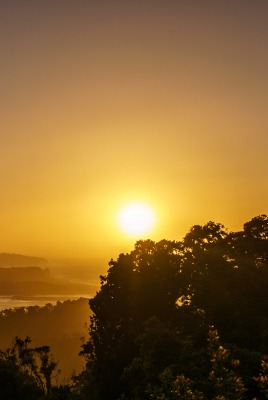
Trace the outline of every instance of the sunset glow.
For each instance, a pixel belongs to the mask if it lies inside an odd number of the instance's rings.
[[[267,152],[268,142],[267,104],[268,100],[268,69],[267,34],[268,2],[243,0],[226,2],[193,0],[189,1],[144,1],[26,0],[0,1],[0,17],[1,77],[1,124],[0,168],[1,190],[0,202],[1,216],[0,251],[58,259],[82,260],[98,270],[121,251],[128,251],[142,231],[153,241],[164,238],[181,239],[192,225],[210,220],[221,222],[232,230],[242,229],[242,222],[267,211],[268,187],[266,183],[268,174]],[[154,204],[158,224],[145,227],[136,227],[130,223],[115,223],[117,209],[140,198],[148,205]]]
[[[121,229],[127,234],[132,236],[136,236],[144,234],[151,230],[155,222],[155,216],[152,209],[148,206],[144,204],[140,203],[131,203],[122,208],[118,214],[118,222]]]
[[[0,400],[92,399],[96,400],[182,398],[186,392],[195,398],[261,399],[268,387],[262,384],[268,369],[265,356],[268,352],[268,271],[267,250],[268,226],[268,0],[4,0],[0,1],[0,47],[1,51],[0,132]]]

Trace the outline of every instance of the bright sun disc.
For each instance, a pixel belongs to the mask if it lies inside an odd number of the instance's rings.
[[[132,203],[127,205],[121,209],[118,215],[118,221],[119,225],[124,232],[128,234],[133,236],[145,233],[149,231],[152,227],[155,221],[155,217],[153,212],[151,208],[144,204],[140,203]]]

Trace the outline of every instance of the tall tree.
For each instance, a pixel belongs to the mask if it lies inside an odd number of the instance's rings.
[[[17,395],[19,399],[27,398],[40,399],[41,395],[43,395],[50,399],[52,383],[51,384],[52,374],[57,365],[50,354],[50,350],[48,346],[36,347],[35,348],[31,347],[31,339],[28,337],[22,339],[15,337],[13,345],[5,350],[0,350],[0,360],[2,368],[6,369],[6,384],[8,385],[9,389],[5,386],[0,386],[0,394],[3,389],[5,394],[5,399],[9,397],[15,399]],[[15,382],[19,383],[15,389],[11,382]],[[27,390],[27,394],[23,394],[25,390],[25,385]]]
[[[203,226],[195,225],[181,242],[163,240],[157,243],[150,240],[137,242],[133,251],[129,254],[121,254],[116,261],[110,261],[107,275],[101,277],[101,288],[94,298],[89,301],[92,312],[89,341],[84,345],[83,352],[87,360],[87,368],[83,375],[84,388],[93,389],[97,400],[118,399],[123,392],[128,393],[127,380],[123,378],[131,366],[132,372],[141,357],[140,337],[144,339],[150,334],[145,332],[146,321],[155,317],[164,327],[159,337],[163,337],[165,330],[177,332],[177,340],[182,337],[187,338],[202,352],[206,333],[209,325],[215,325],[224,341],[249,352],[268,352],[268,309],[267,286],[268,281],[267,248],[267,234],[268,218],[264,214],[246,223],[242,232],[229,232],[220,224],[210,222]],[[161,350],[164,346],[156,345],[156,356],[165,363]],[[155,353],[148,349],[146,359]],[[151,367],[156,368],[151,360]]]

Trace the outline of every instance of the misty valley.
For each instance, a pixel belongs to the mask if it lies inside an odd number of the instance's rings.
[[[13,309],[8,309],[0,311],[0,349],[8,348],[13,342],[15,337],[23,338],[30,337],[32,341],[32,345],[36,347],[48,344],[54,357],[57,362],[57,370],[61,371],[57,376],[57,382],[62,382],[67,381],[72,374],[81,372],[83,365],[83,361],[79,354],[83,338],[88,339],[88,331],[87,324],[90,314],[90,310],[88,306],[88,299],[84,298],[74,300],[58,301],[54,306],[50,303],[41,307],[37,306],[21,307]]]
[[[95,285],[78,282],[74,282],[71,278],[64,277],[64,273],[60,278],[53,273],[53,267],[49,268],[45,259],[34,257],[28,257],[15,254],[10,254],[2,253],[0,256],[0,310],[7,308],[35,306],[33,305],[44,306],[48,303],[54,304],[58,301],[63,301],[69,299],[77,299],[81,297],[91,297],[96,292],[97,286]],[[36,266],[26,266],[28,265],[39,264]]]
[[[83,362],[79,354],[82,338],[89,336],[86,328],[90,313],[88,305],[88,298],[96,293],[96,286],[74,282],[66,278],[55,277],[48,266],[48,262],[42,258],[26,256],[16,254],[0,253],[0,348],[8,347],[17,335],[21,338],[30,337],[33,345],[40,346],[45,343],[49,345],[54,356],[59,362],[58,367],[61,371],[57,379],[61,382],[69,378],[72,374],[81,371]],[[65,352],[68,347],[68,354]]]

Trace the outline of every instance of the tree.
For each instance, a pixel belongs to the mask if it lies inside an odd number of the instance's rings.
[[[48,346],[36,347],[37,348],[30,347],[31,339],[28,337],[22,339],[15,337],[13,345],[5,350],[0,350],[0,363],[1,369],[5,371],[4,375],[5,379],[4,384],[0,386],[0,392],[2,389],[5,399],[12,398],[13,400],[17,399],[40,399],[42,395],[50,399],[51,391],[51,382],[52,376],[57,364],[50,355],[50,350]],[[2,373],[0,375],[3,379]]]
[[[120,379],[124,369],[137,354],[137,345],[135,340],[143,330],[143,324],[149,317],[154,316],[167,323],[177,318],[177,308],[176,301],[180,295],[180,286],[179,282],[180,274],[180,257],[178,253],[178,245],[174,242],[162,241],[158,243],[149,240],[137,242],[134,251],[129,254],[121,254],[117,261],[110,262],[107,276],[101,276],[101,288],[94,298],[89,301],[92,312],[90,331],[90,340],[85,344],[83,353],[87,356],[87,362],[94,361],[92,371],[95,378],[99,384],[100,398],[116,399],[122,390]]]
[[[146,323],[145,332],[139,340],[140,344],[140,357],[135,359],[125,371],[125,378],[130,384],[130,391],[121,396],[122,400],[147,400],[151,399],[160,400],[231,400],[243,400],[246,390],[243,381],[239,374],[239,360],[234,358],[229,349],[221,344],[217,330],[212,327],[209,328],[207,344],[204,348],[195,349],[192,343],[182,338],[174,331],[170,331],[156,320],[151,319]],[[257,379],[263,383],[265,381],[262,374]]]
[[[246,363],[253,358],[253,353],[268,353],[268,309],[267,286],[268,281],[267,246],[267,232],[268,218],[264,215],[254,218],[244,225],[244,232],[227,232],[223,225],[210,222],[203,226],[195,225],[181,242],[163,240],[157,243],[150,240],[137,242],[133,251],[128,254],[120,254],[117,260],[110,262],[107,276],[101,276],[101,288],[90,302],[92,312],[89,341],[84,344],[82,353],[86,357],[87,365],[81,379],[85,393],[95,392],[95,400],[115,400],[132,392],[132,398],[146,398],[145,380],[149,381],[153,388],[159,387],[160,375],[167,369],[172,372],[174,366],[180,367],[176,374],[192,379],[189,366],[192,362],[192,351],[184,360],[184,370],[180,366],[183,358],[181,353],[176,360],[171,361],[178,348],[183,349],[183,338],[193,345],[197,360],[208,360],[203,356],[206,333],[210,325],[216,326],[223,340],[248,355]],[[198,386],[196,376],[200,380],[207,372],[207,361],[195,376],[194,394],[201,390]],[[258,368],[254,366],[252,372],[257,376]],[[148,321],[159,321],[154,325],[148,325]],[[250,370],[248,364],[246,370]]]
[[[203,313],[205,325],[215,325],[224,339],[254,351],[256,350],[262,353],[268,353],[267,341],[268,327],[268,299],[267,295],[268,275],[267,249],[268,243],[268,218],[264,214],[246,223],[242,232],[234,232],[228,233],[221,224],[209,223],[203,226],[194,226],[186,236],[182,244],[184,256],[182,260],[182,273],[188,292],[182,299],[189,311]]]
[[[136,340],[138,347],[138,356],[133,359],[129,366],[124,369],[122,379],[127,389],[124,394],[127,399],[136,400],[148,400],[152,398],[167,399],[178,399],[175,395],[170,393],[175,393],[175,386],[174,381],[176,380],[178,373],[195,379],[195,385],[203,381],[208,373],[208,358],[206,359],[205,353],[199,343],[194,343],[193,338],[185,337],[180,330],[162,323],[155,317],[147,320],[144,324],[144,331]],[[206,346],[206,342],[204,342],[204,351]]]
[[[259,387],[261,392],[266,400],[267,398],[268,400],[268,356],[263,356],[263,358],[261,361],[261,370],[258,376],[254,378],[257,383]]]
[[[209,380],[212,387],[213,399],[218,400],[226,400],[230,399],[235,400],[241,400],[244,398],[244,394],[246,390],[242,380],[235,371],[241,361],[232,358],[228,349],[220,344],[219,338],[217,330],[212,328],[209,332],[208,344],[208,351],[210,356],[211,366],[211,370],[209,374]]]
[[[37,384],[34,378],[24,371],[21,370],[17,364],[10,360],[6,360],[0,357],[0,398],[7,400],[39,400],[43,394],[42,390],[40,388]]]

